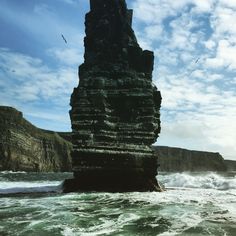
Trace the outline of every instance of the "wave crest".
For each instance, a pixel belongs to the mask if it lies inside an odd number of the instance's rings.
[[[0,194],[2,195],[7,194],[11,194],[30,193],[41,193],[56,192],[60,192],[62,188],[62,183],[57,181],[51,182],[0,182]]]
[[[190,188],[195,188],[214,189],[223,190],[236,189],[236,179],[232,177],[227,177],[219,175],[215,173],[201,174],[191,175],[188,173],[171,173],[173,174],[160,175],[158,176],[158,180],[166,186],[164,187]]]

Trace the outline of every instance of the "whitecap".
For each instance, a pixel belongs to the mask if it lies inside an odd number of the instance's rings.
[[[28,172],[23,171],[14,171],[8,170],[10,171],[0,171],[0,174],[22,174],[20,173],[24,174]]]
[[[223,190],[236,189],[236,179],[232,177],[227,177],[211,172],[212,173],[202,174],[197,174],[195,175],[187,173],[176,173],[161,175],[158,176],[158,180],[164,184],[166,188],[195,188],[212,189]]]
[[[76,236],[76,234],[73,229],[69,227],[65,227],[63,231],[61,232],[63,236]]]
[[[0,194],[8,194],[27,193],[34,193],[53,192],[60,192],[62,189],[62,182],[60,181],[44,181],[42,182],[0,182]]]

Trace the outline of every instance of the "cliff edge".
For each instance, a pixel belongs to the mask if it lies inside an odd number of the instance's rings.
[[[36,127],[23,118],[22,113],[12,107],[0,106],[0,170],[25,171],[32,171],[36,172],[40,171],[44,172],[57,171],[67,171],[71,170],[71,164],[70,151],[72,147],[71,143],[62,138],[58,133],[40,129]]]
[[[161,146],[153,146],[154,149],[158,157],[158,163],[160,164],[159,171],[181,172],[186,171],[226,171],[227,167],[223,158],[219,153],[190,150],[180,148]]]
[[[72,171],[70,153],[72,149],[71,139],[72,133],[68,132],[56,132],[39,129],[24,119],[22,113],[13,108],[9,107],[0,106],[0,170],[27,171],[45,172],[50,171]],[[224,160],[222,156],[218,153],[195,151],[185,149],[162,146],[153,146],[160,165],[159,170],[164,171],[178,172],[187,171],[227,171],[236,170],[236,162]]]

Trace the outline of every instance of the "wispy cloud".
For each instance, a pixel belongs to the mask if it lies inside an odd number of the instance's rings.
[[[48,54],[55,59],[60,63],[64,65],[68,65],[72,66],[80,64],[83,62],[83,54],[80,49],[74,48],[52,48],[48,50]]]
[[[60,109],[60,114],[64,112],[64,114],[68,113],[68,107],[71,93],[74,87],[78,85],[77,71],[77,67],[62,67],[58,69],[51,69],[39,59],[30,56],[15,52],[5,48],[0,48],[0,69],[1,67],[0,75],[1,103],[8,105],[15,106],[19,109],[23,108],[23,112],[26,110],[33,110],[33,113],[27,112],[26,113],[31,116],[35,116],[37,114],[36,109],[31,109],[37,107],[39,111],[51,106],[54,108],[48,111],[47,117],[59,116],[58,112]],[[70,122],[67,115],[66,115],[67,119],[66,119],[68,126]],[[41,115],[39,118],[43,118]],[[51,121],[51,123],[55,121]]]
[[[74,5],[78,4],[78,0],[61,0],[59,1],[63,2],[67,4]]]

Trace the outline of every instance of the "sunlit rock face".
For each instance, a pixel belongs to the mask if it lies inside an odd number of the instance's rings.
[[[11,107],[4,106],[0,106],[0,171],[4,171],[8,170],[15,171],[42,172],[60,171],[62,172],[71,170],[71,164],[70,151],[72,147],[71,143],[59,136],[68,136],[68,133],[58,133],[51,131],[39,129],[26,120],[21,112]]]
[[[89,190],[102,191],[140,191],[155,190],[156,186],[157,163],[150,146],[155,142],[160,132],[160,113],[161,95],[152,82],[152,75],[154,59],[153,52],[140,48],[132,28],[132,10],[127,9],[126,0],[90,0],[90,12],[86,14],[86,36],[84,40],[85,51],[84,62],[79,68],[79,86],[75,88],[71,97],[71,109],[70,114],[73,134],[72,138],[73,144],[72,158],[73,162],[74,179],[65,181],[65,191]]]

